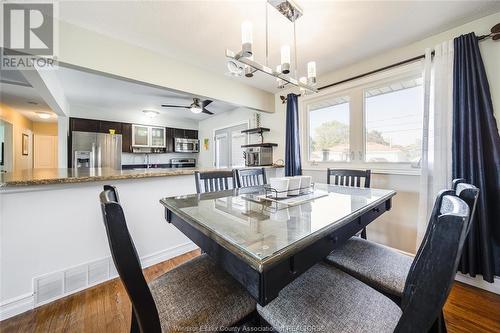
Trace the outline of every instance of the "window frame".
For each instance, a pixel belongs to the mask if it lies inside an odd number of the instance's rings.
[[[423,77],[423,61],[415,61],[415,62],[401,66],[375,74],[325,89],[316,94],[304,96],[299,100],[300,120],[302,125],[301,146],[306,148],[305,154],[302,154],[302,161],[303,169],[308,170],[323,170],[329,167],[335,168],[366,169],[371,169],[374,173],[420,175],[421,169],[414,166],[410,163],[404,162],[366,162],[366,110],[364,92],[369,89],[383,85],[418,77]],[[326,100],[345,96],[349,96],[349,118],[350,122],[349,147],[351,158],[354,154],[354,159],[347,162],[323,161],[310,161],[309,123],[310,119],[310,106]]]

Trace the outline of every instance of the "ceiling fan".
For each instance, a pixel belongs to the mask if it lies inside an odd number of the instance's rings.
[[[210,114],[208,115],[213,115],[214,113],[206,109],[206,105],[207,106],[213,102],[212,100],[206,100],[202,101],[198,98],[193,98],[193,103],[188,106],[178,105],[172,105],[164,104],[160,105],[163,107],[180,108],[190,109],[190,111],[196,114],[203,113]]]

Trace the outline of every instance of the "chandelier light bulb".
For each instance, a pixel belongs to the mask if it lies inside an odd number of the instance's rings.
[[[252,33],[253,27],[252,23],[249,21],[244,21],[241,26],[242,51],[242,55],[246,57],[248,57],[252,55],[252,51],[253,35]]]
[[[283,45],[281,48],[281,69],[283,74],[289,74],[290,72],[290,46],[288,45]]]
[[[308,75],[307,78],[307,82],[312,85],[316,83],[316,65],[315,61],[311,61],[307,63],[307,71]]]

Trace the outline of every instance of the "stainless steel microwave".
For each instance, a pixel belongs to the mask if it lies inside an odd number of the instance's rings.
[[[191,153],[195,153],[199,152],[199,141],[200,140],[196,139],[175,138],[174,141],[174,151],[176,152]]]

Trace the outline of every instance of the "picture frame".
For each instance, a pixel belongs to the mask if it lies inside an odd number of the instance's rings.
[[[22,155],[25,156],[29,155],[29,135],[23,133],[22,136]]]

